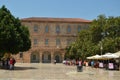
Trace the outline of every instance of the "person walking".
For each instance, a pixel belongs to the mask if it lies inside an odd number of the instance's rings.
[[[9,68],[11,71],[13,68],[13,60],[14,59],[10,58],[9,63],[10,67]]]
[[[56,64],[56,59],[54,59],[54,64]]]
[[[83,64],[82,60],[79,60],[78,64],[77,69],[78,72],[82,72],[83,68]]]
[[[5,63],[4,61],[5,65],[5,69],[9,69],[10,67],[10,63],[9,65],[10,58],[5,59]]]
[[[12,66],[13,65],[12,69],[14,70],[14,66],[16,62],[17,61],[13,58],[12,57],[13,62]]]

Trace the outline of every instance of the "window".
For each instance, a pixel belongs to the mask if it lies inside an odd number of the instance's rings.
[[[67,45],[69,46],[71,43],[71,39],[67,39]]]
[[[48,60],[51,60],[51,55],[49,53],[48,58]]]
[[[34,27],[34,32],[38,32],[38,26],[36,24]]]
[[[23,52],[19,52],[20,58],[23,58]]]
[[[69,33],[71,32],[71,28],[70,25],[68,25],[67,30],[68,34]]]
[[[45,33],[48,33],[49,32],[49,28],[48,24],[45,28]]]
[[[36,39],[34,39],[34,45],[37,45],[38,44],[38,40]]]
[[[86,27],[83,29],[86,29],[90,26],[87,24],[86,23],[84,27]]]
[[[36,55],[35,54],[32,56],[32,60],[36,60]]]
[[[45,45],[48,45],[48,39],[45,39]]]
[[[78,24],[78,32],[80,32],[81,28],[80,24],[79,26]]]
[[[60,45],[60,39],[56,39],[56,45]]]
[[[57,25],[56,28],[56,33],[60,33],[60,26]]]

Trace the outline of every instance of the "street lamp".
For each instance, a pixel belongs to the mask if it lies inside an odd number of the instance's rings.
[[[100,43],[101,54],[102,56],[103,47],[102,43],[103,44],[102,42],[105,37],[109,35],[109,32],[103,32],[101,33],[102,37]]]
[[[100,43],[101,55],[102,55],[103,46],[102,45],[102,41],[100,41]]]
[[[103,32],[101,33],[102,37],[102,41],[101,39],[100,44],[101,56],[102,54],[103,47],[102,42],[103,40],[106,35],[105,32]],[[107,33],[108,35],[108,32]]]

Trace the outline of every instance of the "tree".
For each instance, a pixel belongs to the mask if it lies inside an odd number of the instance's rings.
[[[6,53],[17,54],[17,53],[23,51],[21,52],[29,50],[31,46],[31,41],[29,37],[30,37],[28,28],[22,25],[19,19],[14,17],[10,12],[5,6],[2,6],[0,9],[0,53],[4,53],[2,54]]]
[[[87,56],[91,56],[89,55],[95,54],[93,53],[95,52],[94,45],[91,41],[92,38],[91,37],[90,31],[88,30],[81,30],[78,35],[77,40],[70,45],[67,49],[67,54],[66,54],[68,58],[72,59],[70,58],[74,59],[72,58],[77,59],[81,58],[83,61]]]
[[[96,20],[95,18],[94,20],[93,20],[91,25],[90,25],[89,29],[85,30],[81,30],[78,35],[77,39],[74,43],[74,46],[73,44],[71,45],[70,46],[69,50],[69,54],[66,55],[71,55],[75,57],[76,56],[80,58],[84,59],[89,56],[91,56],[97,54],[101,55],[102,53],[102,55],[108,52],[112,52],[112,53],[116,52],[120,50],[120,17],[115,17],[111,16],[107,18],[105,15],[99,15]],[[76,54],[74,53],[73,55],[73,51],[77,53]],[[71,52],[72,50],[72,54]]]
[[[81,30],[78,35],[78,37],[76,41],[77,47],[77,54],[80,56],[78,57],[84,60],[86,57],[91,55],[94,54],[94,44],[91,42],[92,40],[91,32],[88,30]]]
[[[96,20],[95,18],[90,26],[90,29],[92,38],[92,42],[97,44],[100,40],[101,42],[101,39],[105,36],[103,35],[102,35],[104,31],[104,28],[106,23],[106,19],[105,15],[99,15]]]
[[[92,42],[96,44],[96,46],[101,44],[99,43],[102,42],[103,52],[103,54],[107,52],[115,52],[119,50],[120,50],[119,45],[120,47],[120,40],[119,42],[120,36],[120,17],[115,17],[111,16],[107,18],[107,17],[104,16],[106,15],[99,15],[97,19],[93,20],[91,27],[90,25],[90,30],[92,34]],[[100,54],[99,52],[98,54]]]
[[[77,47],[76,49],[76,43],[74,42],[69,45],[71,46],[66,47],[66,51],[65,58],[73,59],[77,59],[78,58],[77,55],[77,49],[76,51]]]

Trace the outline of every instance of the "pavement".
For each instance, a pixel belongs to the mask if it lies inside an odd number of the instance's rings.
[[[101,69],[97,68],[98,69],[94,68],[88,67],[83,67],[83,71],[81,72],[77,72],[76,66],[67,66],[63,64],[56,64],[56,65],[51,63],[47,64],[37,63],[16,63],[15,66],[15,70],[8,70],[0,69],[0,80],[120,80],[120,71],[110,70]]]

